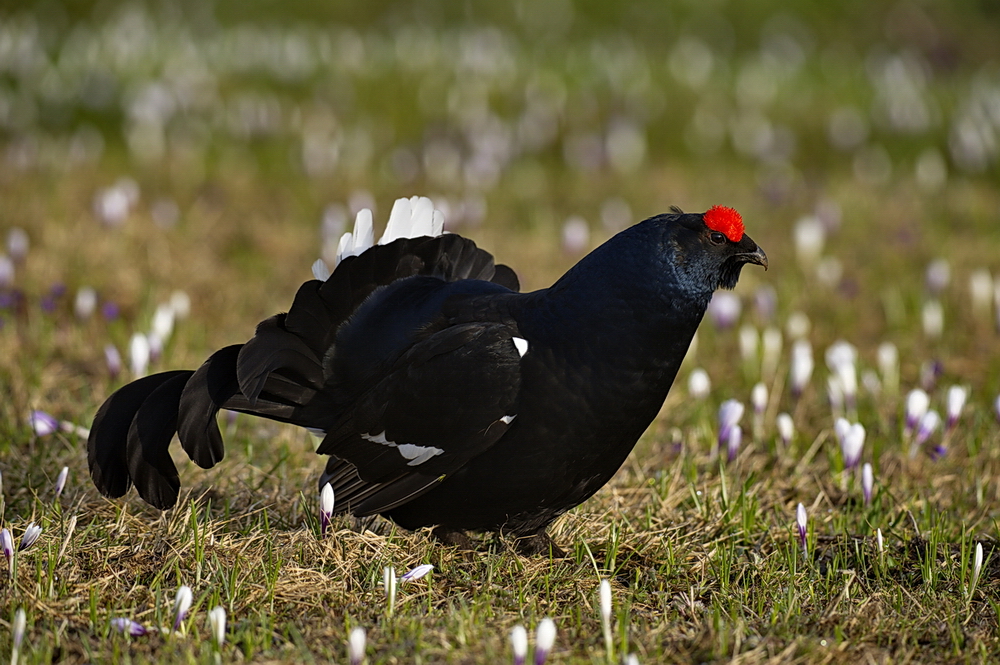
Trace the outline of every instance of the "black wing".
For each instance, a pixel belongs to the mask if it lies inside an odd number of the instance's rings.
[[[520,353],[515,342],[519,334],[512,323],[476,322],[447,327],[413,344],[376,382],[355,399],[343,418],[330,428],[317,452],[333,455],[341,461],[329,464],[323,481],[332,483],[339,511],[362,516],[383,512],[417,497],[499,440],[515,422],[520,384]]]

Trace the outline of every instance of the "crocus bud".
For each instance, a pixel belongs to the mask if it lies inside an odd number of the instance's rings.
[[[794,343],[792,350],[790,373],[790,383],[793,396],[796,398],[800,397],[811,378],[814,367],[813,353],[811,344],[807,340],[801,339]]]
[[[790,314],[786,322],[786,331],[789,337],[793,340],[802,340],[808,335],[811,328],[811,322],[808,316],[802,312],[797,311]]]
[[[995,414],[999,422],[1000,420],[1000,396],[998,396],[994,402],[994,408]]]
[[[136,378],[140,378],[146,375],[152,352],[149,340],[146,335],[139,333],[135,333],[131,339],[129,347],[130,362],[132,374]]]
[[[217,606],[208,612],[208,617],[214,640],[217,646],[221,648],[224,643],[226,634],[226,624],[227,616],[224,607]]]
[[[721,404],[718,412],[719,432],[718,440],[720,448],[724,444],[728,443],[732,429],[736,426],[742,417],[745,408],[743,404],[737,400],[733,399],[729,399]]]
[[[988,318],[992,307],[993,293],[993,277],[988,269],[977,269],[971,273],[969,280],[969,287],[973,311],[976,316],[982,318]]]
[[[144,626],[128,618],[119,617],[111,620],[111,627],[121,633],[134,637],[138,637],[146,635],[148,631]]]
[[[740,317],[742,306],[741,302],[738,296],[729,291],[716,291],[709,304],[708,311],[710,317],[717,329],[724,330],[732,327]]]
[[[944,319],[944,314],[942,305],[937,299],[925,301],[921,315],[924,334],[929,338],[935,339],[940,337],[943,331]]]
[[[977,542],[974,557],[971,575],[971,579],[969,589],[969,597],[974,592],[979,580],[982,568],[983,560],[983,548],[981,542]]]
[[[869,504],[872,496],[874,479],[872,465],[869,463],[865,463],[862,468],[862,488],[865,505]]]
[[[22,536],[18,551],[23,551],[31,547],[39,538],[42,532],[42,527],[39,525],[35,525],[32,521],[25,530]]]
[[[119,375],[122,369],[122,358],[116,346],[110,343],[104,347],[105,359],[109,375],[113,379]]]
[[[754,294],[754,306],[761,321],[766,322],[772,320],[777,308],[777,294],[772,286],[765,284],[758,288]]]
[[[350,633],[348,641],[348,652],[351,665],[359,665],[364,661],[366,646],[366,634],[364,629],[360,627],[355,627]]]
[[[877,550],[879,554],[884,554],[884,542],[882,533],[880,527],[876,531],[876,540]]]
[[[324,537],[331,522],[335,502],[334,491],[330,483],[325,483],[321,491],[320,501],[321,537]]]
[[[769,378],[773,376],[779,364],[783,343],[783,337],[781,332],[778,328],[772,327],[768,327],[763,332],[761,336],[762,355],[761,368],[762,374],[765,378]]]
[[[705,370],[698,368],[691,371],[688,380],[688,389],[690,396],[696,399],[703,399],[709,395],[711,388],[711,384],[709,376]]]
[[[96,309],[98,300],[96,291],[90,287],[85,286],[78,289],[74,302],[74,310],[77,317],[81,319],[87,319],[92,315]]]
[[[776,419],[776,423],[779,435],[783,445],[787,447],[789,445],[794,434],[794,423],[792,417],[787,413],[779,413]]]
[[[849,408],[853,408],[856,399],[857,387],[857,375],[856,366],[857,352],[855,347],[846,341],[838,341],[829,347],[826,352],[826,362],[829,368],[839,382],[845,403]]]
[[[943,373],[944,369],[943,364],[940,360],[932,359],[922,363],[920,369],[920,384],[923,389],[928,392],[932,392],[936,386],[939,378]]]
[[[852,424],[843,439],[842,450],[844,465],[846,470],[854,469],[859,463],[865,439],[866,434],[864,426],[859,423]]]
[[[154,334],[164,343],[168,340],[172,333],[174,327],[175,317],[175,313],[171,305],[167,304],[161,304],[155,309],[151,327],[151,333]]]
[[[738,457],[742,441],[742,428],[738,425],[734,425],[731,429],[726,443],[727,453],[727,459],[730,463]]]
[[[572,255],[583,253],[589,245],[590,241],[590,231],[586,221],[581,217],[576,215],[567,219],[564,223],[562,229],[562,248],[565,253]]]
[[[932,410],[925,413],[921,419],[918,427],[914,444],[919,446],[926,442],[929,437],[934,433],[941,423],[941,419],[937,411]]]
[[[845,397],[842,384],[834,374],[827,377],[827,392],[828,402],[831,408],[834,413],[842,412],[845,404]]]
[[[12,655],[11,659],[12,665],[17,665],[21,645],[22,645],[26,630],[26,615],[24,609],[20,608],[16,612],[12,624]]]
[[[612,600],[612,592],[609,580],[604,579],[600,581],[599,590],[599,604],[602,630],[609,661],[613,656],[613,642],[611,628]]]
[[[897,347],[892,342],[884,342],[878,347],[877,356],[878,365],[885,391],[890,395],[894,395],[898,392],[899,378],[899,360]]]
[[[406,583],[418,580],[422,578],[432,571],[435,567],[431,564],[422,564],[412,569],[400,577],[400,582]]]
[[[805,507],[802,503],[798,503],[796,511],[796,519],[799,539],[801,547],[805,553],[807,549],[807,539],[808,519]]]
[[[173,626],[173,631],[177,631],[187,616],[193,600],[193,594],[191,589],[188,585],[183,585],[178,588],[175,599],[174,608],[175,620]]]
[[[67,466],[64,466],[58,475],[55,485],[55,498],[58,499],[65,487],[68,477],[69,470]]]
[[[514,665],[524,665],[526,661],[527,655],[528,641],[527,632],[523,626],[519,624],[512,629],[510,637],[513,655],[513,661]]]
[[[540,622],[537,628],[536,637],[536,644],[534,660],[535,665],[544,665],[551,650],[553,648],[556,635],[556,626],[552,619],[548,618],[544,618]]]
[[[33,410],[29,415],[29,422],[35,434],[41,437],[47,436],[59,430],[59,421],[54,417],[46,412],[38,410]]]
[[[11,564],[14,552],[14,547],[11,533],[8,528],[0,529],[0,545],[9,567]]]
[[[905,421],[904,430],[907,436],[911,436],[917,426],[929,408],[930,402],[930,398],[924,390],[920,389],[914,389],[907,395],[905,410]]]
[[[24,261],[30,248],[30,240],[28,234],[22,229],[18,227],[12,227],[8,233],[7,238],[7,250],[10,257],[15,263],[20,263]]]
[[[759,416],[763,414],[767,406],[768,400],[768,391],[766,385],[760,382],[755,384],[751,392],[751,403],[755,414]]]
[[[817,217],[811,215],[800,218],[796,223],[793,231],[796,256],[800,264],[804,268],[814,266],[823,250],[826,236],[825,228]]]
[[[756,327],[749,323],[740,327],[738,335],[740,354],[745,366],[752,368],[756,368],[758,362],[760,341],[760,337]]]
[[[947,259],[939,258],[932,261],[928,266],[926,270],[926,284],[929,292],[935,295],[939,294],[946,288],[950,281],[951,274],[950,265]]]
[[[955,385],[950,387],[947,394],[947,423],[946,428],[950,431],[956,426],[966,401],[967,396],[967,392],[964,387]]]
[[[838,444],[843,448],[845,440],[850,430],[851,424],[845,417],[839,417],[835,420],[834,427],[834,431]]]

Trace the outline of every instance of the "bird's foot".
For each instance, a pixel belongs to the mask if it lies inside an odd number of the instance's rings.
[[[463,531],[440,526],[436,526],[431,533],[432,537],[444,545],[456,547],[461,550],[475,550],[474,544],[467,534]]]
[[[515,550],[519,553],[526,556],[549,556],[554,559],[566,558],[566,553],[551,538],[544,529],[533,534],[516,538],[514,542]]]

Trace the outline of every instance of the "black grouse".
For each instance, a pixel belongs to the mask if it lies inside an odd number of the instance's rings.
[[[622,231],[582,259],[550,288],[521,294],[515,273],[465,237],[442,232],[442,218],[428,199],[397,200],[384,238],[373,247],[370,212],[341,241],[342,258],[328,279],[304,282],[289,309],[260,323],[252,340],[218,350],[196,371],[169,371],[141,378],[114,392],[97,412],[88,442],[88,463],[95,485],[105,496],[120,497],[134,484],[143,500],[162,510],[175,505],[181,483],[168,449],[175,432],[191,460],[206,469],[222,460],[225,449],[215,415],[224,408],[307,427],[324,437],[316,452],[330,456],[320,483],[333,485],[337,513],[386,516],[408,530],[436,525],[435,534],[445,542],[464,543],[466,531],[500,531],[516,535],[522,552],[557,552],[545,529],[559,515],[590,497],[613,476],[660,409],[715,289],[734,287],[746,262],[768,267],[766,255],[746,233],[737,211],[717,205],[704,214],[663,213]]]

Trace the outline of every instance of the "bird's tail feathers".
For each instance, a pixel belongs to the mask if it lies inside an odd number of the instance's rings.
[[[512,270],[494,263],[493,257],[470,240],[454,234],[443,234],[443,215],[425,198],[398,199],[379,245],[375,245],[370,211],[359,212],[354,231],[341,239],[342,256],[335,270],[326,281],[312,280],[302,284],[288,312],[263,321],[247,344],[228,346],[214,353],[197,371],[175,371],[152,375],[127,384],[109,397],[96,414],[88,443],[88,461],[95,484],[105,496],[120,497],[134,484],[142,498],[158,508],[168,508],[176,503],[180,482],[168,449],[175,431],[187,455],[202,468],[211,468],[224,457],[224,444],[216,419],[219,409],[230,409],[300,426],[325,429],[324,425],[339,420],[347,402],[332,386],[331,377],[337,330],[375,290],[407,276],[428,275],[447,281],[474,279],[493,281],[516,291],[519,285]]]

